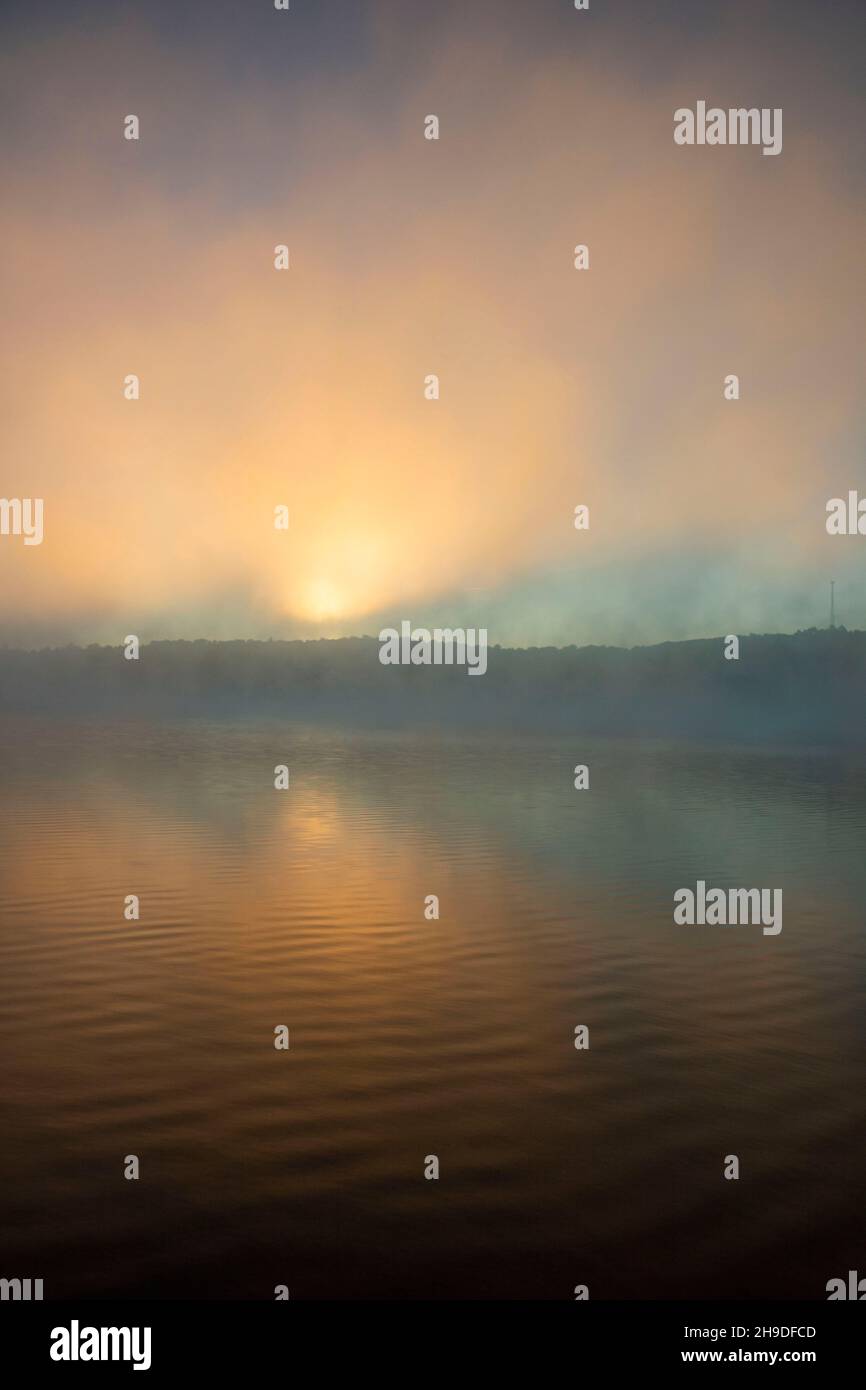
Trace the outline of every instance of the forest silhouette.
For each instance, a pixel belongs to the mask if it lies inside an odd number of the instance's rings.
[[[864,738],[864,696],[866,692],[866,632],[838,628],[740,637],[739,660],[726,660],[724,636],[626,649],[601,646],[520,649],[490,646],[486,676],[469,681],[464,667],[382,666],[376,637],[358,637],[304,641],[154,641],[142,645],[139,660],[125,660],[122,647],[98,646],[0,650],[0,710],[106,717],[277,716],[363,727],[424,726],[566,730],[604,734],[860,743]]]

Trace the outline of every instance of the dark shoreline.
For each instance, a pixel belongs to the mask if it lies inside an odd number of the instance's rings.
[[[603,735],[653,736],[769,742],[866,744],[866,633],[839,629],[741,637],[739,660],[724,659],[725,637],[626,649],[609,647],[515,649],[490,646],[485,676],[471,679],[465,667],[382,666],[376,637],[307,641],[157,641],[143,645],[139,661],[126,660],[120,647],[99,646],[0,651],[0,712],[147,717],[185,716],[244,717],[265,715],[362,727],[420,727],[570,731]]]

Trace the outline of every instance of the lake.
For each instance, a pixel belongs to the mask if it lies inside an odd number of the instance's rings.
[[[0,726],[0,1045],[3,1057],[2,1276],[43,1277],[46,1297],[271,1298],[282,1283],[294,1299],[569,1299],[585,1284],[591,1298],[823,1298],[828,1279],[866,1270],[866,783],[863,751],[745,748],[528,735],[358,732],[267,721],[73,722],[7,716]],[[700,880],[721,887],[777,887],[784,892],[784,929],[675,925],[673,893]],[[589,789],[574,790],[575,765],[589,767]],[[289,767],[289,789],[274,790],[274,767]],[[739,1157],[739,1180],[724,1179],[727,1155]],[[139,920],[123,916],[129,894],[140,898]],[[123,1177],[128,1154],[139,1158],[138,1181]],[[289,1028],[289,1050],[273,1046],[278,1026]],[[439,920],[424,914],[429,895],[439,897]],[[588,1028],[589,1048],[574,1047],[579,1026]],[[439,1180],[423,1176],[435,1154]]]

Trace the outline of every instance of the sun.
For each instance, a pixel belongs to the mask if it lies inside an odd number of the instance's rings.
[[[331,581],[321,578],[313,581],[308,585],[304,600],[304,615],[314,622],[332,621],[342,616],[346,610],[343,598],[336,586]]]

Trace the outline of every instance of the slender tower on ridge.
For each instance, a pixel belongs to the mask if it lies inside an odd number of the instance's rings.
[[[830,587],[831,591],[830,598],[830,628],[835,629],[835,606],[834,599],[835,581],[830,581]]]

